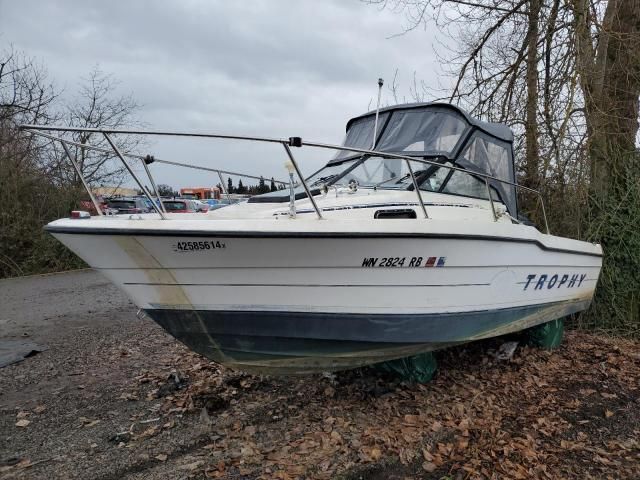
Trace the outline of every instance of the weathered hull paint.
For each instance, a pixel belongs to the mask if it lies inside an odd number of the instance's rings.
[[[326,314],[302,312],[254,312],[198,310],[151,309],[146,312],[170,334],[190,348],[210,359],[244,371],[272,374],[304,374],[353,368],[440,349],[453,345],[514,332],[589,308],[590,299],[576,299],[569,301],[494,310],[446,314],[386,315],[352,314]]]

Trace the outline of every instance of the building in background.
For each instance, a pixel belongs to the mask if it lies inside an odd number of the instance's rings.
[[[221,192],[219,188],[214,186],[215,187],[198,187],[180,188],[180,196],[187,198],[193,198],[201,200],[205,200],[212,199],[219,200],[221,197]]]

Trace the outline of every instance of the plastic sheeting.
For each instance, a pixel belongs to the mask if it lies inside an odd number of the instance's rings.
[[[526,332],[528,343],[535,346],[546,349],[554,349],[559,347],[563,339],[564,327],[564,319],[557,319],[550,322],[545,323],[529,329]]]
[[[31,356],[44,351],[48,348],[28,340],[22,339],[2,339],[0,342],[0,368],[15,363],[19,362]]]
[[[405,381],[413,383],[426,383],[431,381],[437,369],[437,363],[435,357],[432,352],[429,352],[418,355],[399,359],[385,362],[374,365],[380,370],[397,375]]]

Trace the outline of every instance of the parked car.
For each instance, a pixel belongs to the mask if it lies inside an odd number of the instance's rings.
[[[209,211],[213,211],[228,206],[228,204],[222,203],[216,203],[218,204],[210,205],[209,207]]]
[[[92,200],[88,198],[85,198],[79,201],[79,209],[85,211],[89,212],[91,216],[98,215],[98,213]],[[107,202],[100,196],[95,196],[96,200],[100,208],[103,213],[107,210]]]
[[[149,198],[144,197],[140,197],[143,201],[150,212],[151,212],[155,211],[153,202],[148,199]],[[157,204],[157,199],[155,203]]]
[[[165,209],[168,213],[194,213],[197,211],[193,200],[185,199],[172,199],[170,200],[163,200],[163,204]]]
[[[113,198],[108,201],[107,206],[110,209],[117,210],[117,213],[121,214],[144,213],[148,213],[150,210],[144,200],[140,198]]]
[[[193,200],[195,207],[197,212],[200,212],[205,213],[209,211],[210,207],[208,203],[198,200]]]

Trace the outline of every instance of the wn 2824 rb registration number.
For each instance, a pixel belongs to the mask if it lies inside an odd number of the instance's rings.
[[[363,259],[362,267],[403,267],[407,268],[424,267],[444,267],[446,262],[446,257],[368,257]]]

